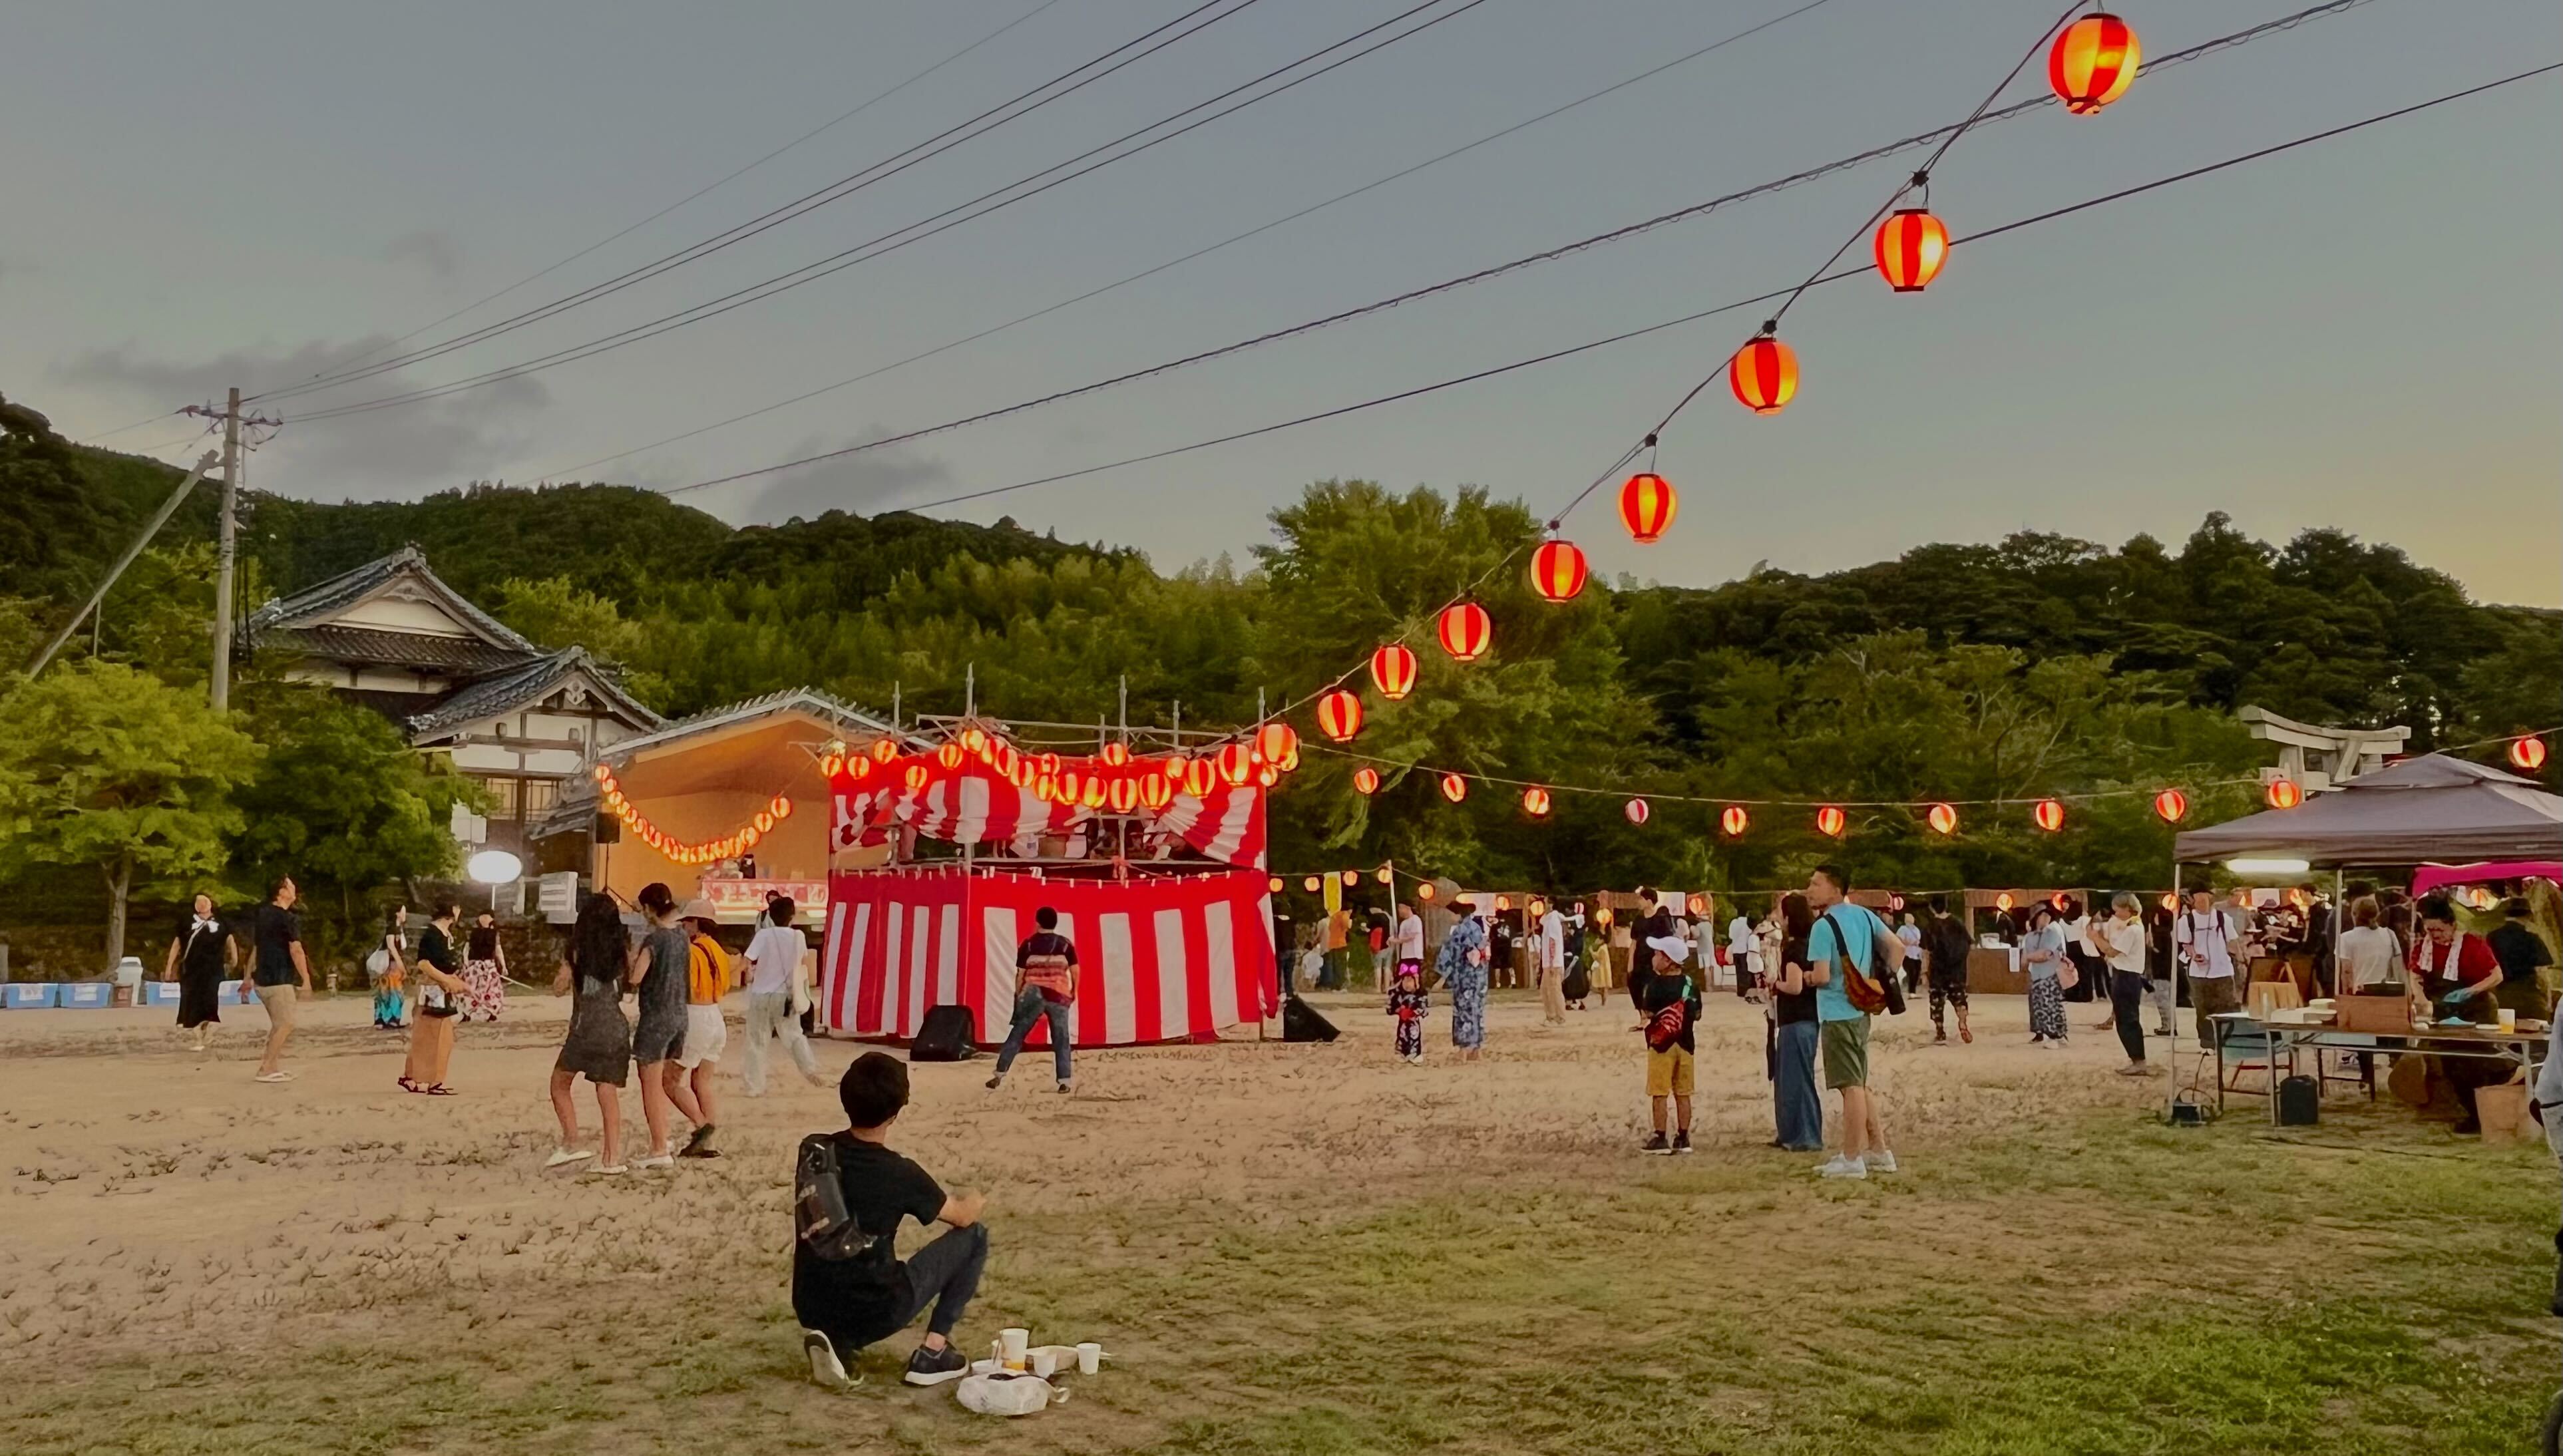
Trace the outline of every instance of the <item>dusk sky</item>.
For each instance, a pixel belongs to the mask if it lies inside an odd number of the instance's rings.
[[[663,256],[833,182],[1192,9],[1198,0],[920,0],[895,3],[289,5],[242,0],[215,11],[120,2],[17,7],[0,58],[0,390],[85,439],[238,386],[261,392],[504,318]],[[1786,320],[1803,386],[1783,416],[1751,418],[1716,384],[1666,435],[1658,465],[1681,490],[1680,519],[1662,545],[1632,545],[1599,493],[1568,525],[1602,572],[1708,586],[1765,562],[1812,573],[2028,527],[2115,544],[2143,531],[2178,542],[2212,509],[2272,541],[2320,524],[2399,544],[2487,600],[2563,607],[2563,410],[2557,410],[2563,77],[2548,77],[1960,250],[1927,293],[1898,297],[1872,276],[1812,291]],[[928,350],[1297,211],[1795,9],[1805,0],[1488,0],[1362,60],[1087,177],[768,300],[599,356],[425,403],[289,424],[251,465],[252,484],[313,499],[412,497],[474,479],[605,479],[667,489],[1028,399],[1369,301],[1787,174],[1964,116],[2055,17],[2060,0],[1834,0],[1609,96],[1168,272],[863,383],[603,465],[577,467]],[[1919,161],[1910,152],[1557,262],[1169,376],[849,459],[684,495],[732,521],[896,508],[1165,449],[1425,384],[1796,283]],[[1754,327],[1757,308],[1348,418],[937,511],[1140,547],[1164,570],[1270,540],[1266,514],[1317,477],[1485,488],[1547,510],[1578,489]],[[1936,171],[1932,207],[1961,235],[2563,59],[2563,9],[2550,0],[2378,0],[2147,78],[2094,118],[2048,108],[1971,133]],[[1403,12],[1418,0],[1264,0],[1036,113],[692,265],[446,356],[265,406],[292,417],[520,364],[782,273],[1000,187]],[[2313,0],[2157,0],[2120,11],[2156,56],[2303,8]],[[444,324],[430,322],[619,231],[1014,21],[1022,22],[928,78],[568,266]],[[165,418],[99,442],[180,461],[202,447]],[[2043,91],[2043,56],[2005,97]]]

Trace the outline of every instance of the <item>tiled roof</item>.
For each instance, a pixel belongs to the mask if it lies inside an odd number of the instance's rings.
[[[777,691],[669,721],[648,734],[616,741],[607,757],[622,759],[636,752],[704,731],[750,721],[776,713],[800,711],[831,721],[841,728],[887,737],[895,733],[890,724],[850,703],[814,688],[802,687]]]
[[[461,688],[432,708],[409,718],[408,725],[416,740],[434,737],[471,722],[510,711],[545,698],[570,676],[584,671],[611,705],[645,730],[658,728],[664,720],[626,693],[612,675],[582,647],[573,646],[486,677]]]
[[[277,630],[312,626],[353,605],[385,585],[404,576],[418,580],[457,618],[494,646],[515,651],[525,658],[539,656],[542,650],[477,607],[435,575],[418,547],[411,545],[288,597],[272,600],[254,611],[243,625],[244,636],[254,642],[264,642],[268,634]]]
[[[539,650],[497,646],[479,639],[323,624],[309,627],[269,629],[258,637],[262,650],[356,663],[380,663],[444,669],[472,676],[521,665],[539,657]]]

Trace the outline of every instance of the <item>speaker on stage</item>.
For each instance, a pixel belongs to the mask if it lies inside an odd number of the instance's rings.
[[[1340,1030],[1318,1011],[1295,995],[1285,1001],[1283,1007],[1283,1040],[1287,1042],[1331,1042],[1340,1035]]]
[[[966,1005],[946,1004],[932,1007],[927,1011],[909,1047],[909,1061],[914,1062],[949,1062],[969,1059],[976,1054],[971,1012]]]

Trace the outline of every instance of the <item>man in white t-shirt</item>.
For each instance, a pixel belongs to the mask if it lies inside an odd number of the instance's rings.
[[[1727,928],[1728,955],[1736,980],[1738,996],[1758,996],[1758,941],[1751,923],[1745,915],[1739,912],[1730,921]]]
[[[1413,903],[1402,904],[1393,942],[1394,960],[1399,971],[1412,964],[1421,975],[1425,949],[1425,927]]]
[[[1561,1025],[1565,1020],[1566,1002],[1563,990],[1565,971],[1565,918],[1552,903],[1539,918],[1533,947],[1537,979],[1542,997],[1544,1024]]]
[[[2201,889],[2192,891],[2190,908],[2175,923],[2174,934],[2180,965],[2188,978],[2200,1041],[2213,1047],[2217,1040],[2214,1016],[2241,1009],[2241,995],[2237,987],[2233,926],[2223,911],[2216,907],[2213,891]]]
[[[798,909],[790,898],[778,896],[768,904],[765,926],[756,932],[746,951],[748,1000],[745,1019],[742,1075],[749,1097],[763,1097],[766,1087],[767,1060],[771,1040],[779,1035],[796,1066],[811,1085],[827,1085],[791,1004],[808,944],[801,930],[792,924]]]

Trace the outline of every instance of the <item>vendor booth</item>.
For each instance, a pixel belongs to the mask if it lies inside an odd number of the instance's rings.
[[[1180,733],[1151,732],[1161,751],[1137,751],[1126,732],[1075,754],[1018,745],[1018,730],[1047,728],[968,718],[924,721],[909,753],[889,744],[829,759],[829,840],[840,866],[830,878],[818,1016],[824,1030],[855,1037],[908,1039],[935,1005],[965,1005],[982,1042],[1001,1040],[1009,1026],[1018,946],[1047,906],[1077,949],[1082,976],[1074,1012],[1076,1045],[1100,1046],[1214,1038],[1223,1027],[1261,1020],[1279,1009],[1268,873],[1264,791],[1295,757],[1296,741],[1198,743],[1188,753]]]

